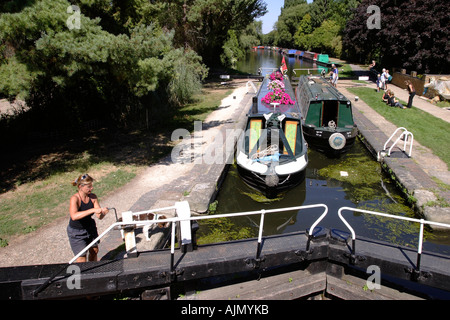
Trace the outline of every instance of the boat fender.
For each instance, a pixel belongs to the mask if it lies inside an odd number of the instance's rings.
[[[339,150],[343,148],[345,146],[346,142],[346,138],[340,133],[333,133],[329,138],[329,143],[332,149],[333,148],[335,150]]]
[[[265,179],[264,180],[265,184],[269,187],[273,187],[277,186],[279,182],[279,178],[275,171],[275,163],[272,163],[268,165],[268,170],[266,173]]]
[[[279,179],[277,175],[275,174],[268,174],[270,175],[266,175],[265,180],[266,185],[269,187],[273,187],[278,185],[279,181]]]

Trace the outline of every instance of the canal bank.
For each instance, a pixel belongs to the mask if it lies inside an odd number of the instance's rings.
[[[234,146],[236,137],[228,134],[227,130],[243,129],[247,113],[250,107],[253,94],[251,86],[244,86],[235,90],[209,118],[188,139],[184,139],[178,146],[177,154],[180,158],[167,157],[166,162],[173,166],[180,162],[185,166],[192,166],[186,172],[182,172],[178,178],[171,183],[150,191],[143,195],[129,210],[135,212],[171,206],[177,201],[188,200],[193,215],[207,213],[211,202],[215,199],[221,183],[227,172],[227,165],[233,161],[233,154],[226,150],[230,143]],[[445,199],[448,203],[448,195],[439,190],[439,186],[424,169],[420,167],[415,156],[408,158],[398,149],[394,149],[391,157],[384,157],[381,161],[382,166],[398,184],[399,188],[414,205],[416,210],[427,220],[445,223],[450,223],[450,217],[449,208],[436,206],[437,198]],[[354,102],[355,107],[354,116],[358,127],[361,140],[375,159],[383,149],[384,144],[396,128],[362,101],[358,100]],[[140,230],[136,229],[138,251],[152,250],[162,246],[167,239],[170,228],[164,230],[158,229],[151,232],[148,240]],[[342,80],[338,88],[346,96],[354,100],[354,95],[348,92],[345,87],[355,85],[351,82]],[[222,161],[208,163],[205,159],[205,155],[214,158],[216,154],[227,155]],[[422,146],[415,141],[413,151],[415,155]],[[163,213],[167,216],[172,216],[176,213],[172,210]],[[428,153],[426,156],[429,161],[433,156]],[[440,176],[435,171],[431,173]],[[117,241],[116,246],[121,244]]]
[[[171,206],[177,201],[186,200],[190,203],[192,210],[201,213],[207,210],[218,189],[218,184],[224,173],[225,164],[187,163],[174,163],[169,155],[157,164],[148,168],[131,182],[113,194],[101,200],[103,206],[116,207],[118,214],[128,210],[134,212]],[[2,248],[3,257],[0,266],[11,266],[68,262],[73,256],[67,238],[65,228],[67,222],[65,218],[38,232],[25,241]],[[415,141],[412,159],[396,158],[388,158],[383,161],[393,173],[400,185],[404,187],[413,198],[417,199],[416,205],[421,211],[421,205],[425,208],[427,220],[448,222],[450,216],[448,209],[429,205],[436,197],[432,190],[438,190],[436,183],[415,161],[419,146]],[[203,124],[201,132],[205,135],[203,140],[198,142],[205,148],[218,136],[224,139],[226,129],[242,127],[253,96],[253,89],[246,86],[247,80],[242,79],[233,89],[233,93],[228,96]],[[375,150],[374,157],[395,128],[360,100],[355,103],[355,115],[361,134],[368,145]],[[108,259],[112,254],[123,254],[122,240],[119,231],[114,230],[103,239],[99,247],[99,258]],[[157,247],[153,242],[146,240],[141,228],[136,230],[139,250]],[[101,233],[115,221],[113,212],[97,223],[98,228]],[[346,86],[355,86],[354,82],[341,80],[337,87],[349,98],[354,100],[354,96],[346,91]],[[158,229],[160,235],[149,237],[154,241],[164,241],[164,230]],[[58,247],[58,254],[54,254],[54,247]],[[450,202],[449,197],[444,194],[443,198]],[[167,212],[168,216],[174,212]]]
[[[403,140],[392,149],[391,156],[379,156],[385,154],[384,145],[397,128],[397,127],[376,112],[360,99],[355,100],[355,95],[349,92],[347,88],[358,85],[349,80],[341,80],[338,85],[338,89],[346,96],[353,101],[354,111],[354,117],[362,140],[374,157],[379,159],[383,168],[391,175],[405,195],[415,205],[415,210],[427,220],[450,224],[450,192],[439,185],[433,177],[437,178],[448,184],[447,180],[448,174],[447,166],[429,150],[414,140],[411,157],[401,150],[403,146]],[[394,140],[401,135],[401,131],[394,136],[392,141],[387,144],[388,149]],[[405,151],[409,151],[409,142]]]
[[[217,190],[217,186],[226,164],[203,164],[192,161],[185,163],[174,163],[169,155],[158,162],[144,169],[134,179],[111,194],[101,199],[101,206],[115,208],[119,218],[124,211],[136,212],[171,206],[177,201],[188,200],[191,204],[192,211],[202,212],[207,211],[210,199]],[[0,248],[1,257],[0,262],[0,267],[62,263],[66,263],[74,257],[67,238],[67,217],[63,217],[46,226],[11,243],[6,247]],[[231,94],[222,100],[218,108],[209,115],[202,125],[202,135],[197,143],[205,148],[210,145],[217,135],[227,129],[237,128],[242,124],[238,121],[245,121],[245,115],[249,108],[254,94],[251,86],[246,87],[247,81],[252,80],[257,87],[258,82],[253,79],[241,79],[226,82],[225,86],[230,90]],[[113,230],[100,241],[98,259],[118,258],[125,253],[122,238],[119,230]],[[135,229],[138,250],[149,250],[146,248],[154,248],[164,241],[167,234],[168,228],[155,228],[149,242],[144,235],[142,228]],[[101,220],[96,220],[99,234],[103,232],[116,221],[114,209]],[[162,213],[169,217],[174,212],[170,210]]]
[[[204,122],[195,124],[195,131],[187,135],[181,127],[179,133],[173,132],[172,140],[180,140],[170,155],[160,162],[163,166],[162,170],[170,171],[173,176],[179,173],[176,178],[155,188],[150,188],[138,198],[128,210],[135,212],[145,211],[173,206],[177,201],[188,201],[192,215],[204,214],[208,212],[210,203],[214,200],[227,171],[227,165],[233,162],[235,145],[238,137],[232,134],[244,129],[247,114],[251,105],[254,94],[254,88],[247,81],[252,81],[257,88],[258,82],[253,79],[239,79],[232,82],[224,82],[224,85],[233,88],[233,92],[223,100],[217,110],[211,113]],[[166,228],[157,227],[149,230],[149,234],[145,235],[142,228],[135,229],[136,245],[138,252],[162,248],[167,241],[170,234],[170,229],[167,224]],[[100,248],[99,256],[107,259],[125,254],[123,249],[116,249],[122,245],[122,239],[116,231],[106,235]],[[163,178],[164,173],[158,169],[153,172],[149,181]],[[167,217],[172,217],[176,214],[174,208],[160,213]]]

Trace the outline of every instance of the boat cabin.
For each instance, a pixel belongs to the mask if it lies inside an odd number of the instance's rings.
[[[296,94],[300,109],[303,115],[302,123],[305,137],[309,144],[313,147],[317,147],[319,150],[334,153],[340,153],[346,151],[353,145],[357,130],[353,118],[351,101],[348,99],[327,81],[326,78],[318,76],[300,76]]]
[[[250,186],[261,191],[269,198],[274,197],[280,192],[296,185],[304,179],[307,162],[307,148],[302,131],[301,114],[298,104],[295,100],[295,94],[288,77],[284,77],[281,81],[284,87],[281,93],[288,95],[281,99],[275,99],[276,103],[267,102],[266,97],[276,92],[270,85],[271,79],[266,75],[257,94],[253,99],[253,104],[247,116],[247,122],[245,130],[237,145],[236,156],[238,171],[242,179]]]

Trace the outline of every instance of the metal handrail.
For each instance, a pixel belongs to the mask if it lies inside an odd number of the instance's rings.
[[[171,247],[170,270],[170,278],[175,276],[174,264],[175,242],[175,233],[176,222],[209,219],[225,218],[250,215],[261,214],[260,227],[259,225],[257,252],[255,261],[258,263],[261,251],[262,236],[264,220],[264,215],[268,213],[289,211],[313,208],[318,207],[324,207],[324,211],[316,221],[314,222],[309,231],[307,246],[307,253],[309,250],[309,245],[313,235],[313,231],[316,226],[326,215],[328,211],[328,207],[324,204],[318,204],[312,205],[291,207],[287,208],[273,209],[235,213],[229,214],[183,217],[178,217],[153,220],[118,222],[117,215],[115,208],[109,208],[110,210],[114,210],[116,215],[116,222],[112,224],[87,246],[52,276],[50,277],[32,293],[35,297],[48,286],[54,278],[69,266],[76,261],[76,259],[82,255],[93,246],[110,231],[117,227],[128,227],[126,226],[141,227],[157,223],[172,222]],[[136,212],[127,212],[132,215],[138,215],[173,209],[177,210],[183,206],[178,207],[177,204],[183,204],[183,202],[179,202],[172,206],[158,209]]]
[[[69,262],[70,265],[77,260],[81,256],[85,253],[93,246],[102,238],[113,229],[117,227],[124,226],[128,226],[132,223],[128,222],[119,222],[116,214],[116,223],[114,223],[110,226],[87,246],[82,250],[73,258]],[[167,207],[155,209],[136,212],[131,213],[133,216],[137,216],[143,214],[153,213],[168,210],[176,209],[176,206]],[[142,226],[150,224],[149,221],[154,221],[151,223],[158,223],[165,222],[166,218],[163,222],[162,218],[161,220],[155,220],[137,221],[133,221],[133,225],[137,225]],[[108,209],[113,210],[116,212],[114,208],[110,208]]]
[[[403,127],[398,127],[385,143],[383,147],[383,151],[386,150],[387,145],[388,143],[400,129],[404,131],[401,134],[395,141],[389,149],[389,150],[387,154],[389,157],[393,148],[404,135],[404,139],[403,152],[407,151],[406,150],[406,144],[409,136],[411,136],[411,140],[410,145],[409,152],[408,156],[411,157],[414,138],[413,134],[405,128]]]
[[[172,223],[171,248],[171,254],[174,255],[175,233],[174,231],[176,222],[209,219],[226,218],[261,214],[261,218],[258,235],[258,250],[259,252],[262,241],[262,235],[264,220],[264,215],[270,213],[307,209],[319,207],[323,207],[324,211],[315,222],[314,222],[309,231],[309,238],[313,237],[313,231],[317,224],[328,214],[328,207],[324,204],[315,204],[313,205],[299,206],[275,209],[265,209],[254,211],[241,212],[228,214],[226,214],[186,217],[182,218],[178,217],[154,220],[137,221],[129,222],[116,222],[111,225],[87,246],[74,257],[68,264],[72,264],[76,259],[82,255],[115,227],[122,226],[128,226],[132,225],[138,227],[142,227],[146,225],[150,225],[156,223],[164,223],[168,222]],[[176,209],[176,206],[172,206],[164,208],[133,213],[135,215],[150,213],[165,210]]]
[[[420,266],[421,258],[423,243],[423,232],[424,224],[433,225],[448,228],[450,228],[450,224],[448,224],[421,219],[411,218],[407,217],[388,214],[372,211],[347,207],[341,207],[338,211],[338,215],[341,220],[346,226],[350,231],[352,235],[352,254],[354,258],[356,251],[355,245],[356,241],[356,234],[354,230],[341,214],[344,210],[357,212],[369,214],[391,218],[395,219],[408,221],[418,223],[420,223],[419,237],[419,241],[418,245],[417,254],[416,270],[420,270]]]
[[[293,71],[295,75],[297,75],[296,71],[301,71],[305,70],[308,71],[309,76],[311,74],[310,71],[311,70],[315,70],[320,71],[318,70],[322,70],[324,69],[316,68],[298,68],[291,70]],[[319,73],[320,75],[320,72]]]

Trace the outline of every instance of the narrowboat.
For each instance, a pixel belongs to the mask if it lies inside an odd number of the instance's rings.
[[[247,115],[246,127],[237,144],[236,151],[236,161],[239,175],[246,184],[262,193],[268,198],[274,198],[280,193],[301,183],[304,179],[308,161],[307,156],[307,146],[303,135],[300,110],[292,87],[289,78],[278,71],[269,75],[266,75],[253,101],[250,111]]]
[[[290,57],[294,57],[296,53],[297,50],[293,49],[289,49],[287,53],[288,56]]]
[[[357,128],[353,118],[351,101],[344,96],[322,76],[301,76],[296,91],[296,98],[303,116],[302,123],[305,138],[309,146],[330,155],[336,156],[349,150],[354,143],[357,132]]]

